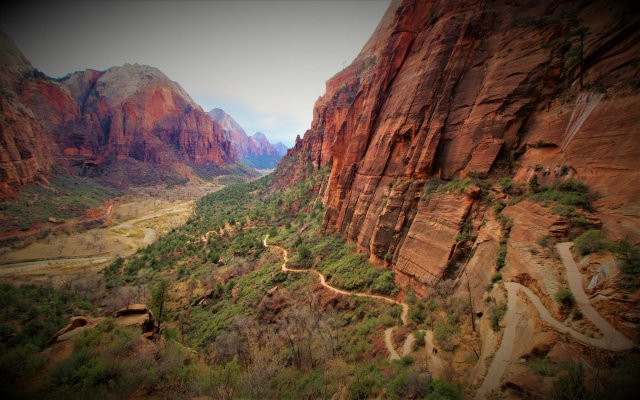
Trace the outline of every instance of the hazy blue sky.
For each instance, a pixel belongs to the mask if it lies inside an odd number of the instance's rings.
[[[249,134],[261,129],[272,140],[292,144],[296,134],[303,134],[310,126],[313,105],[318,96],[324,93],[325,81],[352,61],[377,25],[388,5],[390,0],[330,1],[306,1],[91,1],[31,3],[27,1],[21,6],[0,5],[0,29],[11,36],[34,66],[53,77],[88,68],[103,70],[111,66],[137,62],[157,67],[178,83],[207,111],[215,107],[222,108],[234,117]]]

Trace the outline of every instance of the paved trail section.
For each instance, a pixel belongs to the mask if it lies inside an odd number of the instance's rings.
[[[487,394],[499,387],[501,379],[513,355],[512,351],[515,343],[516,329],[522,312],[519,308],[517,301],[518,290],[524,293],[538,313],[543,322],[559,332],[571,335],[575,339],[590,346],[612,351],[622,351],[634,348],[635,344],[618,331],[598,313],[589,301],[582,284],[582,276],[570,251],[571,241],[556,246],[566,270],[569,286],[574,295],[577,305],[584,316],[590,319],[603,335],[599,338],[590,337],[574,330],[553,318],[538,296],[528,288],[515,282],[506,282],[505,287],[508,294],[508,308],[504,320],[506,327],[500,346],[496,352],[483,383],[476,393],[476,400],[484,400]]]
[[[336,288],[327,283],[324,275],[319,271],[312,269],[299,269],[289,268],[287,265],[289,258],[288,251],[280,246],[267,244],[268,234],[263,241],[264,247],[272,247],[281,251],[283,255],[284,261],[281,268],[283,272],[306,273],[316,274],[319,278],[320,282],[322,286],[336,293],[343,295],[367,298],[384,301],[391,304],[399,305],[402,309],[400,317],[403,326],[408,325],[409,304],[405,303],[392,298],[378,295],[374,295],[366,293],[352,292]],[[433,332],[421,330],[425,335],[426,346],[428,357],[430,361],[430,370],[433,376],[437,377],[441,375],[442,367],[442,362],[439,357],[435,354],[433,342]],[[388,328],[384,332],[384,337],[385,345],[389,354],[389,360],[398,360],[402,357],[398,353],[393,343],[393,333],[397,326]],[[416,339],[413,334],[409,334],[404,343],[402,349],[402,356],[407,356],[412,352]]]

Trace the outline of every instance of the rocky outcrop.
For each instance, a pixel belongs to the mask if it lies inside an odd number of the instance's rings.
[[[633,155],[640,151],[640,144],[635,133],[640,125],[639,102],[640,20],[629,2],[620,2],[613,6],[605,2],[584,3],[565,1],[423,1],[393,1],[380,24],[353,63],[327,81],[326,92],[315,104],[313,124],[280,164],[277,184],[285,185],[305,178],[309,173],[326,165],[332,169],[323,195],[327,208],[324,229],[341,232],[375,261],[390,260],[402,277],[429,284],[438,279],[455,243],[455,232],[462,229],[465,212],[476,199],[443,198],[441,207],[420,201],[423,187],[429,180],[492,176],[497,170],[511,174],[517,182],[527,182],[535,173],[540,180],[561,180],[569,173],[581,179],[602,196],[596,204],[608,234],[640,241],[638,196],[639,167]]]
[[[231,148],[238,158],[246,160],[251,164],[252,162],[262,164],[255,166],[259,168],[263,165],[269,168],[275,167],[280,158],[286,154],[287,148],[280,141],[276,144],[271,144],[265,135],[261,132],[257,132],[251,136],[247,135],[243,128],[229,115],[224,110],[216,108],[207,113],[212,120],[220,126],[223,132],[231,143]]]
[[[236,159],[229,140],[218,124],[212,121],[176,82],[172,81],[156,68],[136,64],[110,68],[105,71],[87,70],[70,74],[62,79],[54,80],[35,70],[9,38],[0,33],[0,50],[2,57],[0,64],[0,107],[4,118],[0,123],[0,190],[5,194],[11,194],[17,187],[32,182],[39,177],[45,179],[53,164],[87,174],[105,174],[122,160],[140,161],[142,166],[185,164],[194,167],[216,166],[232,162]]]

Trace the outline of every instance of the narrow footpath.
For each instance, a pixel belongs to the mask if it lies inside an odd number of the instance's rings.
[[[289,258],[287,250],[279,246],[267,244],[268,234],[263,241],[264,247],[271,247],[280,250],[283,255],[284,261],[281,268],[283,272],[306,273],[316,274],[319,278],[322,286],[335,293],[342,295],[374,299],[384,301],[388,303],[401,306],[402,309],[400,317],[403,326],[408,324],[408,319],[409,305],[395,299],[383,296],[357,292],[352,292],[336,288],[327,283],[324,275],[320,272],[314,269],[299,269],[289,268],[287,265]],[[385,341],[385,345],[389,353],[389,360],[395,360],[401,359],[393,344],[393,332],[396,327],[392,327],[385,330],[384,337]],[[402,356],[407,356],[413,348],[413,344],[415,340],[414,334],[409,334],[403,346]],[[430,351],[429,353],[432,358],[435,358]],[[432,364],[440,364],[438,360]],[[429,337],[430,330],[427,335]]]
[[[499,387],[503,375],[511,359],[516,335],[516,330],[522,311],[518,306],[517,295],[519,290],[527,296],[538,313],[543,322],[559,332],[571,335],[577,340],[588,345],[611,351],[622,351],[634,348],[635,344],[616,329],[600,315],[590,303],[582,284],[582,275],[578,269],[570,250],[572,243],[567,241],[556,246],[566,270],[569,286],[576,300],[576,304],[585,317],[590,319],[603,335],[601,338],[593,338],[576,331],[553,318],[538,296],[528,288],[516,282],[508,282],[504,283],[508,296],[508,308],[504,320],[506,327],[502,340],[482,384],[476,393],[476,400],[484,400],[487,394]]]

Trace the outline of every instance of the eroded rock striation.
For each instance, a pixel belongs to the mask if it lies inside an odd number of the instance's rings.
[[[325,94],[315,103],[313,124],[280,164],[277,183],[283,185],[303,179],[312,171],[328,165],[331,170],[323,197],[326,204],[325,229],[342,233],[375,261],[393,264],[398,279],[421,286],[441,280],[455,255],[456,237],[466,223],[479,222],[472,217],[478,202],[473,193],[438,192],[425,194],[425,183],[433,179],[454,180],[459,178],[493,176],[504,170],[518,182],[527,183],[535,174],[540,184],[550,184],[575,175],[601,196],[596,205],[606,231],[616,237],[627,237],[640,242],[638,208],[640,169],[636,158],[640,151],[637,129],[640,125],[639,103],[640,20],[631,2],[619,2],[614,6],[605,2],[535,1],[430,1],[394,0],[374,33],[352,64],[327,81]]]

